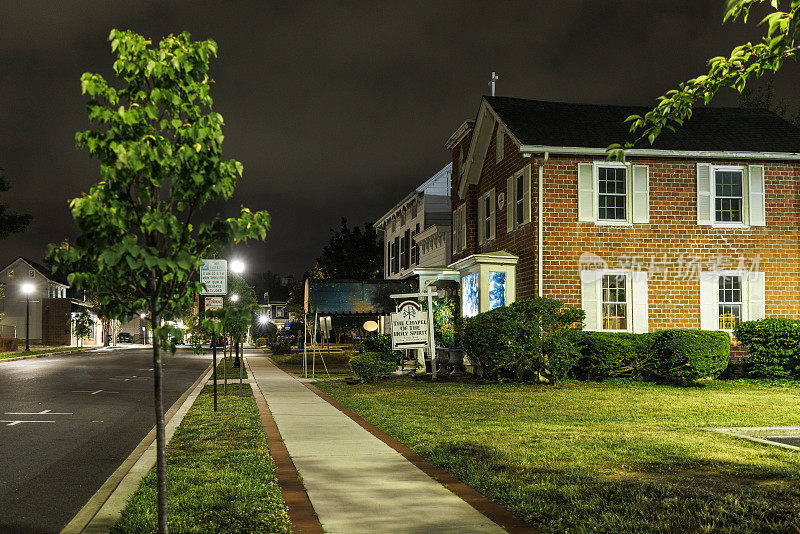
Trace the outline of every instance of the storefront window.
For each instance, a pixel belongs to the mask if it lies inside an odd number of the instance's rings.
[[[477,272],[463,277],[462,282],[463,299],[464,303],[463,308],[463,315],[466,317],[473,317],[479,313],[479,276]]]
[[[506,302],[505,296],[506,286],[506,272],[489,272],[489,309],[493,309],[498,307],[505,306]]]

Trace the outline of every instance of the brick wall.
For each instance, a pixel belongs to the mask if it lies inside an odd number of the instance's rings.
[[[697,159],[665,158],[630,158],[630,163],[649,165],[650,223],[630,226],[599,226],[577,220],[577,163],[603,160],[603,156],[591,157],[551,156],[544,165],[544,295],[575,306],[581,306],[579,260],[582,252],[594,252],[615,268],[626,258],[635,257],[649,260],[653,255],[670,260],[664,271],[648,276],[649,325],[650,331],[676,327],[700,328],[699,280],[683,277],[673,260],[682,258],[693,261],[699,257],[701,270],[707,270],[717,254],[760,258],[758,270],[765,273],[766,316],[800,318],[800,162],[703,160],[716,165],[764,164],[766,226],[745,228],[716,228],[697,224]],[[505,139],[505,155],[499,163],[495,159],[496,127],[487,151],[479,184],[468,189],[467,250],[453,256],[453,262],[474,253],[505,250],[521,257],[517,266],[517,300],[536,295],[536,259],[538,170],[543,158],[523,158],[510,138]],[[531,224],[507,233],[506,216],[509,195],[506,191],[506,179],[529,163],[531,167]],[[496,210],[496,238],[482,246],[477,245],[477,198],[492,187],[498,193],[506,192],[506,206]],[[460,173],[456,174],[459,150],[457,145],[454,150],[453,208],[464,202],[457,196]]]
[[[70,299],[52,298],[42,298],[42,344],[47,345],[70,345],[70,322],[71,303]]]

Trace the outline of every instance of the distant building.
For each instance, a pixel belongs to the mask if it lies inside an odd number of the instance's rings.
[[[26,339],[26,303],[29,303],[28,328],[29,343],[49,345],[69,345],[77,343],[72,331],[72,315],[83,308],[94,317],[94,326],[90,334],[83,341],[84,345],[102,344],[102,323],[87,303],[68,297],[69,286],[64,278],[55,274],[45,266],[22,257],[18,257],[0,270],[0,284],[3,290],[3,297],[0,301],[0,337]],[[27,284],[31,284],[33,291],[26,296],[22,288]]]
[[[373,226],[384,233],[384,278],[389,279],[402,279],[413,275],[414,267],[445,266],[450,262],[450,234],[451,204],[450,199],[452,163],[442,169],[409,194],[384,215]]]

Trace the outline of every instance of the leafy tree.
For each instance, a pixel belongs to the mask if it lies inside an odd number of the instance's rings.
[[[741,108],[769,110],[800,127],[800,108],[797,109],[794,115],[789,116],[788,111],[788,105],[785,100],[775,103],[774,77],[770,77],[766,84],[758,86],[754,88],[749,87],[745,87],[740,94],[738,98],[738,104]]]
[[[79,346],[83,346],[83,338],[87,337],[92,331],[94,324],[94,320],[91,314],[87,310],[81,309],[71,319],[73,329],[78,345]]]
[[[323,248],[321,256],[316,260],[314,278],[331,279],[377,279],[382,278],[383,254],[383,248],[377,232],[371,223],[367,222],[363,223],[363,229],[357,226],[352,228],[348,227],[346,218],[342,218],[338,230],[330,229],[332,234],[329,243]]]
[[[158,532],[167,533],[166,467],[164,429],[162,349],[175,351],[168,339],[175,329],[162,321],[173,319],[180,310],[188,306],[203,285],[191,278],[212,246],[221,248],[246,239],[265,239],[270,219],[266,212],[252,212],[242,207],[240,218],[196,220],[204,204],[230,199],[243,166],[237,160],[222,160],[223,118],[211,109],[209,61],[218,54],[215,41],[192,41],[188,33],[167,36],[154,47],[152,42],[130,31],[112,30],[109,36],[112,53],[117,54],[113,69],[120,87],[113,87],[100,74],[85,73],[81,78],[81,91],[88,95],[87,110],[92,129],[76,133],[76,144],[99,160],[101,180],[86,194],[71,201],[72,214],[79,233],[73,244],[48,246],[48,254],[57,269],[68,273],[68,283],[94,293],[114,318],[146,310],[155,339],[153,344],[154,396],[156,420],[158,511]]]
[[[9,210],[5,204],[0,203],[0,239],[4,239],[14,233],[18,233],[24,231],[28,226],[32,219],[32,215],[21,215]],[[10,189],[10,185],[4,173],[2,168],[0,168],[0,192],[5,192]]]
[[[800,48],[800,2],[785,0],[727,0],[722,21],[741,19],[746,24],[753,6],[769,4],[771,10],[760,22],[766,26],[766,35],[757,43],[748,42],[733,49],[729,57],[720,56],[710,59],[708,73],[679,84],[678,88],[669,91],[659,98],[656,107],[643,116],[633,115],[625,120],[631,123],[631,132],[639,134],[633,141],[608,146],[609,156],[624,161],[624,149],[633,147],[637,142],[646,139],[652,144],[664,129],[673,130],[691,117],[693,105],[700,100],[707,105],[722,88],[732,88],[741,93],[750,79],[759,77],[768,72],[777,72],[787,60],[796,59]],[[789,7],[785,11],[780,7]]]
[[[237,350],[234,367],[239,367],[239,357],[238,346],[243,340],[253,322],[253,314],[258,310],[258,305],[253,288],[241,277],[231,274],[228,278],[228,294],[224,297],[223,308],[207,315],[220,320],[222,330],[230,335],[232,342],[236,343]]]

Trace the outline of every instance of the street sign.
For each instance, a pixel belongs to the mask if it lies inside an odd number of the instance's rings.
[[[429,344],[428,317],[426,312],[423,311],[420,303],[410,300],[402,302],[397,308],[397,312],[391,313],[392,333],[392,346],[393,350],[398,350],[416,348],[427,348]]]
[[[201,283],[205,284],[206,289],[201,292],[202,295],[223,295],[227,294],[227,260],[213,259],[204,259],[200,269],[200,279]]]
[[[216,297],[206,296],[205,299],[205,310],[210,311],[220,309],[223,307],[223,297]]]

